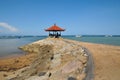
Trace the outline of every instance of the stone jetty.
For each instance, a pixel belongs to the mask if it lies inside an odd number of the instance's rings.
[[[34,59],[29,65],[15,71],[13,72],[15,73],[6,76],[5,79],[6,80],[83,80],[85,77],[86,76],[85,69],[87,61],[87,56],[84,51],[84,50],[79,43],[79,42],[71,40],[69,40],[61,38],[45,38],[47,39],[40,40],[24,46],[20,47],[20,49],[21,49],[28,53],[28,56],[31,53],[37,54],[36,55],[34,58]]]

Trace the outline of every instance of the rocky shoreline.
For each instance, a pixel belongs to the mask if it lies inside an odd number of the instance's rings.
[[[35,42],[21,47],[19,48],[29,53],[27,56],[31,54],[34,54],[34,56],[32,56],[32,58],[31,62],[27,63],[29,65],[23,66],[21,68],[13,70],[10,74],[5,74],[8,75],[3,78],[6,80],[59,80],[83,80],[85,77],[86,76],[85,69],[87,61],[87,55],[85,54],[83,49],[79,43],[80,42],[65,39],[59,38],[58,39],[54,38],[45,38],[47,39],[40,40],[36,42]],[[23,62],[28,62],[29,57]],[[17,62],[13,65],[17,64]]]
[[[43,66],[39,68],[37,63],[41,62],[39,58],[41,52],[39,53],[32,53],[32,51],[23,56],[16,57],[12,58],[4,59],[0,60],[0,80],[10,80],[8,79],[14,80],[12,79],[17,80],[17,78],[21,78],[22,76],[25,78],[24,75],[28,76],[24,80],[38,80],[36,79],[44,80],[48,80],[44,78],[49,76],[49,80],[51,80],[54,76],[59,76],[57,79],[53,79],[56,80],[60,80],[62,76],[66,78],[66,80],[82,80],[87,74],[83,72],[78,76],[77,74],[79,73],[79,69],[77,70],[78,72],[67,74],[70,75],[66,77],[66,75],[61,75],[62,72],[63,73],[69,72],[69,67],[67,65],[69,65],[70,65],[75,62],[77,62],[73,65],[77,66],[76,65],[76,64],[81,65],[81,60],[80,62],[78,61],[79,59],[75,57],[75,55],[79,57],[81,55],[81,56],[85,56],[86,55],[82,54],[81,53],[84,52],[81,46],[82,46],[88,49],[93,57],[94,63],[94,80],[119,80],[120,78],[119,74],[120,74],[120,53],[120,46],[116,46],[108,45],[98,44],[83,42],[78,42],[76,41],[63,39],[59,40],[58,45],[63,47],[54,46],[53,44],[55,44],[56,45],[57,40],[49,40],[49,38],[47,39],[30,44],[28,46],[39,43],[42,44],[46,44],[45,40],[49,41],[48,44],[48,45],[52,44],[51,49],[47,53],[49,52],[50,53],[49,60],[45,62],[49,62],[48,66],[50,65],[46,71],[46,66],[43,70],[45,71],[39,72],[46,64],[44,61],[43,65],[44,64]],[[63,53],[61,56],[59,54],[55,56],[51,55],[52,53],[53,55],[54,51],[59,53],[63,51],[64,55]],[[51,65],[51,63],[58,65],[62,63],[62,65],[54,67],[56,65]],[[86,66],[86,62],[82,67]],[[35,69],[39,70],[36,73]],[[56,62],[62,62],[57,64],[56,63]],[[75,54],[75,53],[79,54],[79,56]],[[33,70],[32,68],[37,67]],[[60,71],[61,69],[62,71],[61,73],[60,74]],[[73,70],[77,68],[75,67],[75,68],[71,70]],[[28,71],[32,71],[33,75],[32,73]],[[61,59],[57,58],[60,57],[61,57]],[[20,48],[22,48],[24,47],[26,46],[24,46]],[[69,54],[74,53],[71,55]],[[82,61],[84,61],[84,58],[83,59]],[[89,58],[87,57],[85,57],[85,58]],[[67,64],[65,66],[64,64]],[[67,69],[66,66],[67,66],[68,67]],[[55,71],[56,73],[56,75],[55,75]],[[90,60],[86,61],[87,62]],[[50,68],[53,67],[55,68]],[[32,46],[31,48],[33,48]],[[40,50],[42,50],[41,48]],[[35,51],[37,51],[36,49]],[[70,53],[69,51],[70,49]],[[43,50],[42,52],[44,52]],[[78,51],[79,53],[77,53]],[[42,65],[41,63],[40,65]],[[59,70],[57,71],[55,70]],[[66,70],[64,71],[62,70]],[[42,79],[40,79],[41,77]],[[54,57],[51,57],[52,56]],[[63,59],[65,60],[62,60]],[[72,62],[69,62],[70,61]],[[81,69],[81,66],[80,67]],[[74,74],[76,75],[73,75]],[[27,78],[28,77],[30,78]],[[87,77],[86,78],[87,80]]]

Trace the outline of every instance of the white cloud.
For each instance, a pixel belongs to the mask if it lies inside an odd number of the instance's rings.
[[[0,27],[6,28],[7,29],[12,32],[17,32],[18,30],[18,29],[12,26],[7,23],[3,22],[0,22]]]

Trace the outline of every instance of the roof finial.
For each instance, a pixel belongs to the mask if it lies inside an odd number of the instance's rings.
[[[54,26],[56,26],[56,23],[54,23]]]

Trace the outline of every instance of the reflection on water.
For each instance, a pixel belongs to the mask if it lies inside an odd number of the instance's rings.
[[[17,37],[11,37],[13,38],[9,37],[4,37],[0,38],[0,57],[8,56],[16,54],[22,54],[25,53],[17,48],[26,44],[28,44],[32,42],[46,38],[45,36],[39,36],[33,37],[35,36],[30,36],[28,37],[19,37],[21,38]],[[96,36],[92,37],[94,36],[84,36],[80,37],[70,36],[64,36],[63,38],[71,39],[79,41],[89,42],[96,43],[108,44],[112,45],[116,45],[120,46],[120,37],[116,36],[118,37],[110,37],[98,36],[100,37]]]
[[[43,37],[25,37],[23,38],[15,38],[9,39],[11,38],[7,39],[0,39],[0,57],[9,56],[7,55],[11,56],[9,55],[19,54],[23,54],[24,52],[23,51],[19,49],[19,47],[25,45],[25,44],[29,44],[29,43],[45,38]]]

